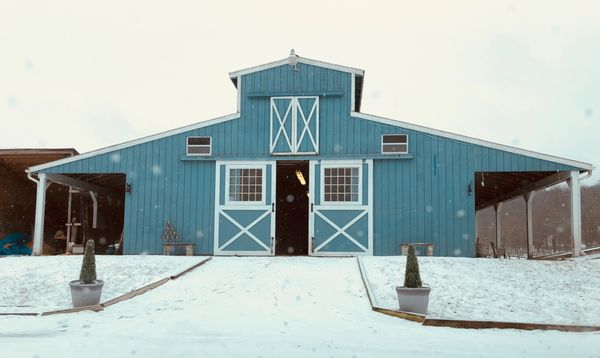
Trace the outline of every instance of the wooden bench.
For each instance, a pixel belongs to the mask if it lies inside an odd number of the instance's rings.
[[[498,258],[502,256],[502,257],[506,258],[506,252],[504,248],[497,248],[493,242],[490,242],[494,258]]]
[[[196,244],[190,243],[167,243],[163,244],[163,254],[166,255],[174,255],[177,251],[177,247],[182,247],[182,245],[185,249],[185,256],[193,256],[194,254],[194,245]]]
[[[434,244],[432,243],[408,243],[404,244],[401,244],[401,250],[403,255],[406,256],[408,255],[408,248],[411,244],[415,247],[415,251],[417,251],[416,249],[419,247],[426,247],[427,249],[427,256],[433,256],[433,252]]]

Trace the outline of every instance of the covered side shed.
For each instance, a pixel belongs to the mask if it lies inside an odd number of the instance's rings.
[[[17,149],[0,149],[0,255],[19,255],[31,253],[32,240],[34,228],[34,219],[36,207],[36,185],[29,180],[25,170],[31,166],[41,164],[79,154],[74,148],[21,148]],[[47,198],[46,207],[49,213],[46,219],[46,232],[54,236],[55,231],[65,227],[67,211],[67,189],[55,186],[47,189]],[[53,240],[47,240],[45,247],[45,253],[53,253],[58,251],[60,243]]]
[[[122,176],[126,182],[124,210],[124,254],[163,253],[161,235],[168,219],[174,224],[181,241],[193,244],[195,254],[233,255],[303,255],[326,256],[359,255],[399,255],[403,243],[433,243],[433,254],[443,256],[475,256],[476,211],[521,195],[531,199],[536,190],[564,181],[571,183],[572,235],[575,249],[581,241],[579,177],[594,168],[589,164],[498,144],[360,112],[364,71],[291,55],[282,60],[230,73],[238,98],[237,111],[232,114],[28,169],[39,178],[36,220],[35,250],[38,254],[42,243],[45,186],[48,181],[83,187],[91,184],[102,186],[102,182],[90,183],[97,175]]]

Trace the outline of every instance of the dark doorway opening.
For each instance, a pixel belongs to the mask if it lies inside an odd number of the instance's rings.
[[[309,188],[309,161],[277,161],[276,194],[276,255],[308,255],[308,237],[309,215],[308,210],[309,202],[308,198]]]

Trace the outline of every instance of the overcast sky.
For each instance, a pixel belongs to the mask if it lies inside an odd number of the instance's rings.
[[[228,77],[228,72],[285,58],[292,47],[302,56],[366,70],[362,111],[431,127],[600,165],[600,1],[366,1],[241,1],[235,4],[224,1],[62,1],[0,0],[0,147],[73,147],[83,152],[235,112],[236,104],[235,89]]]

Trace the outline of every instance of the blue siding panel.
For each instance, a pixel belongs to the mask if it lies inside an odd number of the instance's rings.
[[[166,219],[172,220],[183,241],[195,242],[195,254],[211,254],[213,250],[215,199],[215,162],[210,160],[184,161],[186,136],[211,136],[213,156],[225,159],[252,156],[259,160],[277,160],[269,154],[270,104],[268,95],[248,95],[252,93],[320,95],[319,149],[319,157],[343,159],[349,154],[367,156],[381,153],[381,134],[408,134],[411,159],[375,159],[373,166],[373,190],[374,255],[400,255],[400,244],[407,242],[433,242],[435,255],[458,256],[475,256],[475,211],[474,192],[469,195],[467,188],[470,183],[474,189],[474,173],[480,171],[565,171],[578,169],[569,166],[424,133],[398,126],[352,117],[350,112],[351,74],[300,63],[300,71],[294,71],[286,65],[246,75],[240,80],[241,101],[240,118],[178,134],[43,170],[49,173],[124,173],[133,190],[125,196],[125,254],[145,253],[161,254],[161,235]],[[223,185],[225,177],[222,171],[221,178]],[[317,174],[314,185],[319,185]],[[219,200],[225,201],[222,193]]]

